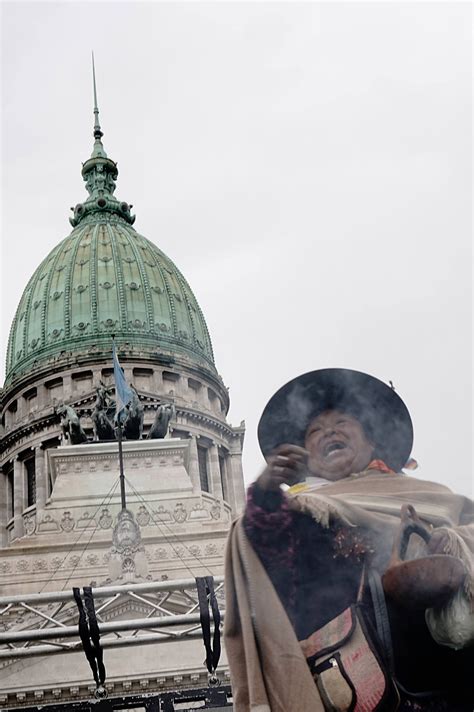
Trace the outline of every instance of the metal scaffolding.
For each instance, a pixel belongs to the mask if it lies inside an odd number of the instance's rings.
[[[195,578],[179,580],[120,585],[94,588],[93,595],[96,602],[96,613],[103,649],[193,639],[202,637]],[[12,659],[74,652],[82,648],[77,624],[78,610],[71,591],[65,591],[0,597],[0,659]],[[135,603],[146,616],[126,619],[113,614],[128,607]],[[214,577],[217,598],[223,600],[223,577]]]

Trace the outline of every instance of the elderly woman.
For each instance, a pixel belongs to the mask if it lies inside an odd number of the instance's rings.
[[[473,707],[472,683],[474,631],[472,625],[474,519],[471,502],[440,485],[421,481],[400,473],[409,459],[414,435],[408,410],[394,390],[369,375],[343,369],[326,369],[305,374],[284,385],[267,404],[259,425],[259,441],[268,466],[249,489],[245,516],[232,525],[226,561],[226,613],[225,638],[233,685],[234,709],[238,712],[293,712],[399,710],[470,712]],[[395,541],[411,561],[402,565]]]

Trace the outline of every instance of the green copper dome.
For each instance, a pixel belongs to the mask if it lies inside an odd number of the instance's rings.
[[[91,158],[83,164],[82,173],[89,195],[85,202],[76,206],[71,220],[73,232],[51,251],[32,276],[21,298],[11,329],[7,354],[7,383],[32,368],[66,353],[80,354],[111,350],[111,336],[115,336],[118,345],[127,344],[127,349],[155,352],[181,353],[215,370],[211,342],[202,312],[187,282],[171,260],[151,242],[135,231],[129,205],[116,199],[114,195],[117,166],[107,155],[103,147],[96,101],[94,134],[95,142]]]

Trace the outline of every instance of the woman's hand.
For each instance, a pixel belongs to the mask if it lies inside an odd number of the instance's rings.
[[[291,486],[301,481],[306,470],[306,465],[308,453],[304,448],[290,444],[282,444],[273,451],[267,462],[267,466],[257,480],[258,487],[266,491],[277,491],[283,483]]]

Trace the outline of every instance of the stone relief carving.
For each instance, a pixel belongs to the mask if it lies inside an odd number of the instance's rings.
[[[141,540],[140,528],[134,518],[133,513],[126,509],[119,511],[117,522],[113,530],[111,555],[109,563],[109,573],[112,579],[133,578],[142,578],[146,577],[148,570],[144,547]]]
[[[173,516],[174,520],[178,523],[182,523],[186,521],[187,517],[187,512],[183,504],[181,503],[177,503],[173,512]]]
[[[39,571],[46,571],[48,567],[47,566],[47,562],[43,559],[37,559],[39,560],[34,560],[33,565],[34,570]]]
[[[29,536],[33,535],[35,531],[36,527],[36,519],[34,515],[30,515],[32,516],[26,516],[23,521],[24,523],[25,534]]]
[[[93,526],[94,527],[96,526],[96,522],[94,518],[87,512],[84,512],[82,516],[78,519],[77,524],[77,528],[85,528]]]
[[[218,555],[218,548],[216,544],[214,544],[210,543],[205,546],[205,550],[204,551],[206,556],[214,556]]]
[[[70,532],[74,529],[75,525],[75,521],[72,517],[70,511],[65,511],[61,519],[60,524],[62,530],[66,532]]]
[[[172,519],[171,513],[167,510],[165,509],[163,505],[159,505],[157,509],[153,511],[155,516],[154,518],[155,522],[158,521],[162,522],[171,521]]]
[[[38,525],[38,532],[48,533],[51,532],[55,532],[60,530],[59,526],[55,519],[49,514],[45,514],[42,519]]]
[[[216,502],[211,506],[210,513],[212,518],[216,520],[221,518],[221,508],[220,503]]]
[[[103,529],[108,529],[112,526],[113,520],[113,519],[108,509],[109,508],[104,508],[101,515],[99,519],[99,526]]]
[[[136,519],[139,525],[142,526],[147,526],[149,523],[151,518],[149,513],[145,506],[141,505],[137,514]]]
[[[141,537],[138,525],[135,521],[132,513],[124,508],[119,514],[112,538],[113,546],[117,551],[121,552],[128,548],[128,550],[137,549],[141,544]]]
[[[200,501],[192,507],[189,518],[193,520],[198,520],[209,519],[209,513],[207,509],[203,505]]]

